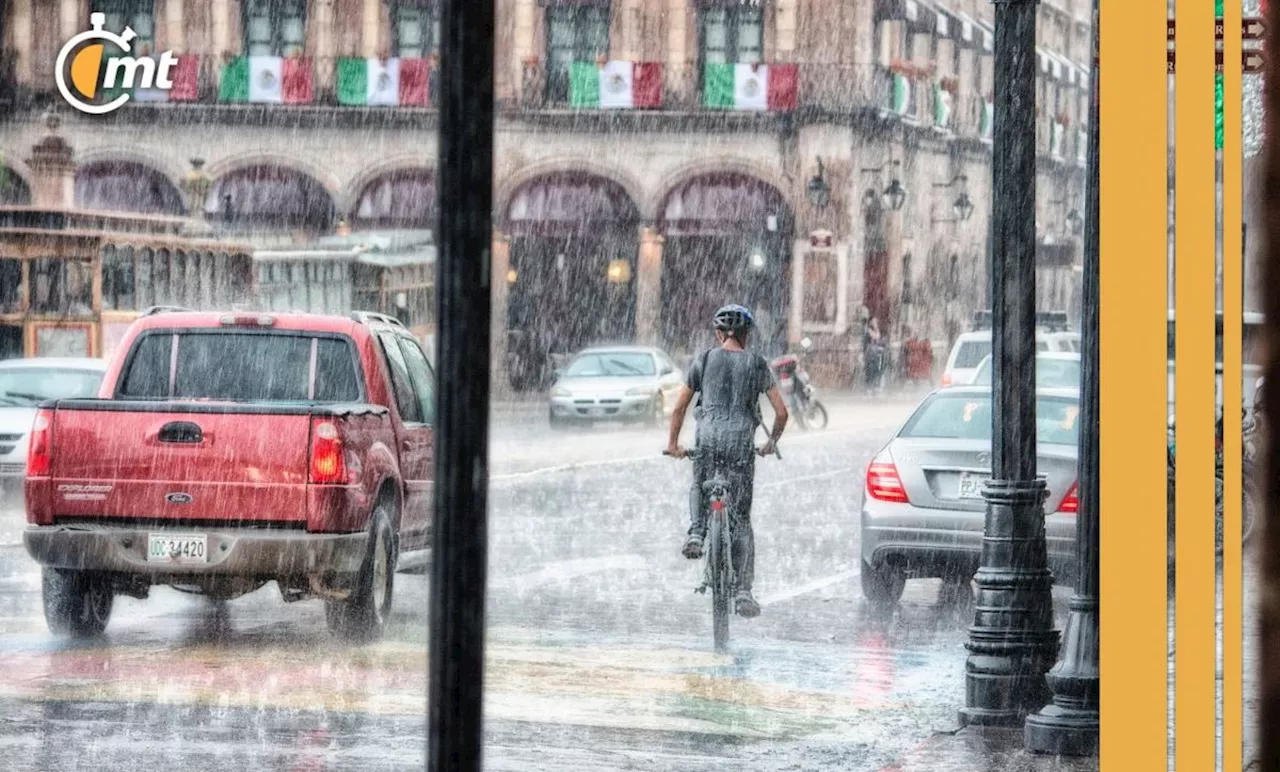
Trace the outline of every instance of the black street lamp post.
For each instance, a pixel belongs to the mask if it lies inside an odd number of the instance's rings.
[[[1048,569],[1044,525],[1045,480],[1037,476],[1035,373],[1035,210],[1036,0],[995,0],[994,118],[991,227],[994,237],[992,289],[993,427],[992,478],[984,491],[987,507],[981,564],[976,575],[975,623],[970,627],[966,668],[966,705],[959,715],[966,725],[1017,726],[1050,698],[1044,676],[1056,657],[1059,636],[1053,626],[1052,577]]]
[[[1079,460],[1079,507],[1077,515],[1077,579],[1070,605],[1061,658],[1046,678],[1053,693],[1053,702],[1028,718],[1024,730],[1026,747],[1031,751],[1068,755],[1092,755],[1098,752],[1099,722],[1099,442],[1098,430],[1099,400],[1098,338],[1099,326],[1099,154],[1098,150],[1099,88],[1096,67],[1091,89],[1083,271],[1081,393]],[[1098,34],[1097,0],[1094,4],[1094,41]]]

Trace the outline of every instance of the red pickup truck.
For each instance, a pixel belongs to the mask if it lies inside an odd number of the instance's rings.
[[[98,398],[57,400],[41,404],[31,437],[25,491],[27,552],[43,566],[44,613],[53,633],[78,637],[98,635],[106,627],[116,593],[144,599],[155,584],[226,600],[276,582],[286,601],[323,598],[330,630],[339,636],[370,641],[381,634],[391,603],[394,572],[423,569],[430,548],[433,463],[434,375],[421,346],[397,320],[360,312],[347,317],[299,314],[222,313],[157,310],[132,324],[107,370]]]

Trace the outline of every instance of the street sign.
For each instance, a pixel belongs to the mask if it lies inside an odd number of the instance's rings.
[[[1264,39],[1266,34],[1266,26],[1265,19],[1261,17],[1245,17],[1242,21],[1242,40],[1249,41],[1260,41]],[[1216,18],[1215,23],[1215,41],[1221,41],[1225,40],[1225,22],[1223,18]],[[1175,41],[1176,24],[1174,19],[1167,19],[1167,41]]]
[[[1167,52],[1167,72],[1169,75],[1173,75],[1175,71],[1175,52],[1171,50]]]
[[[1264,40],[1266,31],[1265,19],[1257,17],[1248,17],[1243,20],[1243,39],[1253,41]]]
[[[1243,65],[1243,69],[1245,73],[1253,74],[1262,72],[1265,67],[1265,57],[1263,52],[1259,50],[1248,50],[1242,52]]]
[[[1175,38],[1175,19],[1167,19],[1167,37],[1168,41],[1173,41]]]

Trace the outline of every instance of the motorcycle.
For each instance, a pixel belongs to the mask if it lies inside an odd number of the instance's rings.
[[[780,389],[787,400],[800,428],[804,430],[811,428],[822,429],[826,427],[828,420],[828,415],[825,407],[821,402],[807,372],[794,355],[784,355],[771,361],[770,366],[778,380]],[[812,345],[812,341],[808,338],[801,340],[801,347],[807,351]]]

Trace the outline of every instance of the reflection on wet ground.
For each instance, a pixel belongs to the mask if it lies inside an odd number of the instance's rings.
[[[755,512],[761,618],[733,623],[734,644],[728,656],[712,653],[709,600],[695,593],[698,567],[679,556],[689,469],[659,456],[660,432],[553,436],[535,432],[497,439],[491,527],[486,766],[493,770],[630,769],[711,770],[735,759],[750,769],[878,770],[953,723],[963,697],[964,640],[973,614],[966,598],[939,598],[937,582],[910,582],[901,606],[889,613],[874,613],[861,601],[857,576],[857,516],[862,468],[902,416],[900,410],[834,417],[827,433],[796,436],[782,463],[760,462]],[[222,605],[161,588],[147,602],[121,598],[104,639],[73,645],[50,638],[40,615],[39,574],[20,548],[0,546],[0,748],[12,762],[5,769],[146,769],[162,764],[202,768],[371,771],[422,768],[428,595],[425,576],[398,577],[393,622],[383,643],[351,649],[328,639],[319,603],[284,604],[272,587]]]

